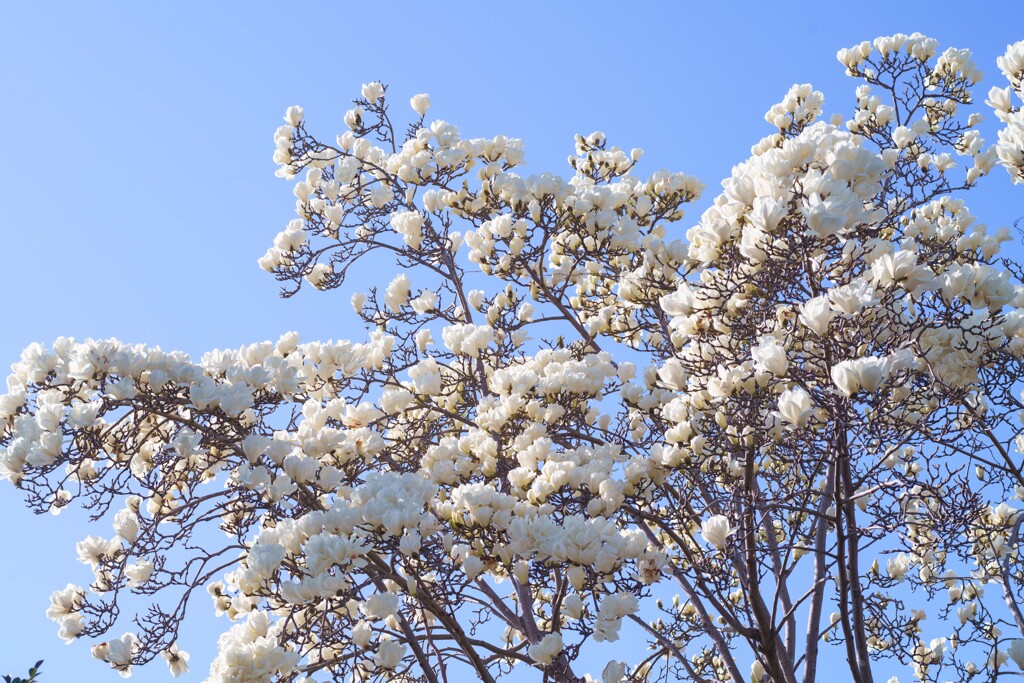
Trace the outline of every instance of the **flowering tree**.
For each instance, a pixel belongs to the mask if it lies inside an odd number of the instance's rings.
[[[363,342],[301,343],[296,334],[200,359],[120,342],[66,339],[25,349],[0,400],[0,470],[38,513],[78,502],[116,532],[79,542],[78,555],[95,573],[93,585],[56,591],[48,612],[65,640],[103,636],[119,623],[126,595],[154,596],[124,636],[94,645],[93,654],[120,672],[162,656],[174,677],[189,669],[176,643],[186,611],[203,590],[234,624],[220,638],[210,681],[494,681],[526,669],[551,682],[595,680],[580,667],[603,652],[592,644],[627,637],[647,645],[628,661],[600,661],[598,680],[814,681],[831,645],[850,680],[867,681],[898,664],[922,680],[991,680],[1024,669],[1024,564],[1015,499],[1024,498],[1019,386],[1024,377],[1024,268],[998,255],[1011,232],[980,227],[960,197],[999,164],[1024,183],[1024,40],[998,60],[1010,87],[991,89],[988,102],[1002,124],[996,145],[986,146],[967,107],[980,77],[968,54],[917,34],[885,37],[838,52],[848,74],[859,80],[854,113],[819,122],[824,96],[807,85],[795,86],[765,117],[774,130],[723,183],[723,191],[683,240],[676,225],[703,186],[691,176],[660,171],[645,179],[632,173],[642,151],[610,147],[601,133],[577,137],[571,177],[518,175],[523,144],[505,137],[466,140],[446,121],[427,122],[428,96],[411,98],[417,118],[404,130],[394,124],[383,84],[365,84],[336,141],[317,139],[293,106],[275,135],[278,176],[293,180],[297,214],[260,261],[290,295],[306,285],[329,292],[389,258],[399,275],[351,298],[369,333]]]

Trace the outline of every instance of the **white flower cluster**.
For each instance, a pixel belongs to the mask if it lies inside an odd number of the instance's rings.
[[[0,454],[0,474],[17,484],[26,467],[45,467],[54,463],[63,449],[62,422],[83,433],[104,429],[107,423],[101,414],[101,397],[112,403],[105,411],[141,397],[171,392],[200,411],[218,412],[249,425],[255,420],[254,406],[258,398],[290,397],[302,391],[320,395],[333,377],[350,377],[362,370],[379,369],[392,350],[393,337],[377,333],[369,344],[336,343],[299,345],[297,334],[285,335],[277,345],[268,342],[236,350],[208,353],[198,365],[182,354],[124,344],[116,340],[78,342],[64,338],[56,340],[52,352],[37,344],[27,348],[8,379],[8,391],[0,406],[0,419],[9,422],[7,441]],[[107,443],[112,463],[127,456],[133,474],[142,480],[153,469],[156,441],[152,445]],[[188,441],[198,435],[185,429],[178,433],[174,446],[181,453],[200,463],[206,455]],[[35,399],[40,409],[33,414],[18,412],[25,406],[30,391],[46,377],[53,388],[39,391]],[[95,471],[98,463],[92,459],[76,472],[79,477]]]
[[[884,59],[889,57],[892,53],[903,50],[906,54],[924,64],[935,55],[938,47],[938,41],[918,33],[910,35],[899,34],[877,38],[873,41],[864,41],[854,47],[841,49],[837,54],[837,59],[846,67],[848,75],[858,75],[862,73],[861,65],[873,56],[873,52]]]
[[[765,121],[783,131],[795,134],[814,121],[821,113],[824,102],[824,97],[822,93],[814,90],[810,84],[793,85],[783,101],[774,105],[765,115]]]
[[[121,638],[97,644],[91,648],[92,655],[96,658],[106,662],[124,678],[130,677],[132,672],[132,666],[138,647],[136,635],[127,632]]]
[[[207,681],[230,682],[267,681],[276,676],[287,676],[294,671],[299,659],[299,654],[280,645],[280,623],[272,623],[265,612],[252,612],[246,620],[233,626],[218,639],[218,655],[212,664]]]
[[[994,111],[998,119],[1005,124],[999,132],[996,148],[999,160],[1012,176],[1015,183],[1024,183],[1024,106],[1014,106],[1011,95],[1015,94],[1019,103],[1024,102],[1024,40],[1008,46],[1005,54],[998,59],[997,63],[1001,71],[1011,84],[1004,88],[993,87],[989,92],[986,102]]]
[[[59,624],[59,637],[66,643],[70,643],[81,633],[83,626],[83,617],[79,612],[85,600],[85,590],[72,584],[68,584],[65,589],[52,593],[50,597],[51,606],[46,610],[46,616]]]

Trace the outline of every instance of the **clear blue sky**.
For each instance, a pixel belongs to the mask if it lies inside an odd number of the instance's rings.
[[[211,348],[233,347],[298,329],[306,339],[363,336],[351,323],[346,294],[276,299],[276,283],[254,264],[293,213],[291,188],[273,175],[271,135],[287,105],[303,104],[311,129],[329,138],[343,129],[342,115],[363,81],[387,81],[398,103],[424,90],[432,95],[431,115],[456,123],[467,137],[503,133],[525,139],[529,172],[564,171],[574,133],[604,130],[613,144],[646,149],[643,173],[666,167],[697,175],[709,185],[705,200],[679,226],[685,230],[713,197],[719,181],[768,129],[761,116],[793,83],[810,82],[826,93],[826,113],[850,110],[853,86],[834,57],[836,50],[879,35],[920,31],[953,46],[972,48],[986,77],[982,93],[1001,80],[993,62],[1008,43],[1024,38],[1017,2],[889,2],[866,3],[710,2],[576,2],[328,3],[97,3],[10,2],[0,23],[0,128],[5,162],[0,165],[0,286],[5,293],[0,314],[0,365],[7,366],[27,343],[61,336],[121,338],[199,354]],[[93,530],[73,511],[36,518],[22,508],[12,486],[0,486],[1,673],[23,674],[29,662],[45,658],[45,681],[121,680],[90,660],[86,642],[66,647],[55,637],[56,626],[43,617],[49,593],[69,581],[88,583],[89,570],[75,562],[74,542],[89,533],[112,534],[108,524]],[[998,227],[1024,214],[1024,192],[1008,190],[1001,170],[971,202],[982,221]],[[193,654],[191,681],[204,678],[217,634],[229,626],[203,602],[181,644]],[[161,660],[133,677],[134,681],[169,681]]]

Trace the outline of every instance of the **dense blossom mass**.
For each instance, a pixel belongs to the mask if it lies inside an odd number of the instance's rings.
[[[619,682],[656,680],[814,682],[826,657],[845,680],[868,681],[897,669],[906,680],[988,680],[1024,670],[1024,575],[1018,506],[1024,495],[1021,381],[1024,377],[1024,269],[999,254],[1012,232],[978,224],[963,196],[999,165],[1024,184],[1024,40],[997,61],[1009,85],[987,93],[1000,127],[994,145],[983,140],[972,98],[981,76],[969,53],[916,34],[882,37],[838,52],[847,74],[858,80],[853,113],[823,119],[824,95],[798,84],[764,116],[772,130],[735,169],[695,226],[681,231],[682,208],[702,194],[703,184],[682,172],[634,173],[643,151],[610,146],[602,133],[576,137],[570,176],[520,174],[524,144],[512,138],[466,139],[448,121],[428,121],[429,95],[411,97],[414,120],[404,133],[393,124],[386,85],[366,83],[336,140],[323,141],[308,130],[301,107],[290,107],[274,136],[279,177],[294,181],[296,215],[258,262],[292,294],[303,287],[334,291],[389,258],[398,274],[350,297],[368,332],[362,341],[302,342],[296,334],[192,360],[183,354],[111,340],[61,340],[25,349],[0,398],[0,471],[39,513],[79,502],[93,513],[98,531],[76,547],[95,580],[54,591],[48,612],[62,639],[95,638],[92,654],[120,673],[161,657],[174,677],[188,672],[189,655],[177,645],[187,607],[213,608],[231,621],[206,680],[213,682],[493,680],[532,671],[535,680]],[[129,593],[153,600],[126,625],[121,610]],[[626,638],[645,646],[611,650],[594,645]]]

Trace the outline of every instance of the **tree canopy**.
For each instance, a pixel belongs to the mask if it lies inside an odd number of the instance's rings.
[[[188,655],[176,644],[188,610],[209,605],[229,619],[209,681],[498,681],[525,672],[549,681],[817,681],[824,662],[845,661],[841,678],[868,682],[895,666],[922,680],[991,680],[1024,670],[1024,574],[1017,503],[1023,499],[1024,268],[1000,253],[1014,233],[978,224],[964,198],[998,166],[1024,184],[1024,40],[1009,47],[997,64],[1009,85],[990,89],[986,103],[1002,126],[993,145],[982,139],[973,93],[981,76],[966,49],[940,49],[931,37],[899,34],[838,51],[838,60],[857,84],[854,111],[823,119],[824,95],[797,84],[764,116],[770,128],[693,227],[682,230],[683,210],[705,190],[696,177],[677,172],[636,173],[643,150],[614,147],[601,132],[576,136],[570,175],[520,175],[525,145],[513,138],[463,139],[453,123],[428,119],[429,95],[411,97],[411,121],[398,121],[385,84],[365,83],[335,140],[317,136],[295,105],[273,136],[278,175],[293,184],[296,214],[259,262],[290,296],[306,286],[325,292],[357,285],[351,304],[366,330],[360,341],[303,342],[296,334],[191,360],[185,354],[111,340],[61,340],[25,349],[0,398],[0,472],[38,513],[78,504],[115,532],[82,539],[76,550],[96,580],[53,592],[49,611],[62,639],[96,638],[93,655],[121,673],[160,657],[174,677],[188,671]],[[647,648],[605,655],[597,672],[580,669],[626,633]],[[148,610],[121,615],[127,594],[152,597]]]

